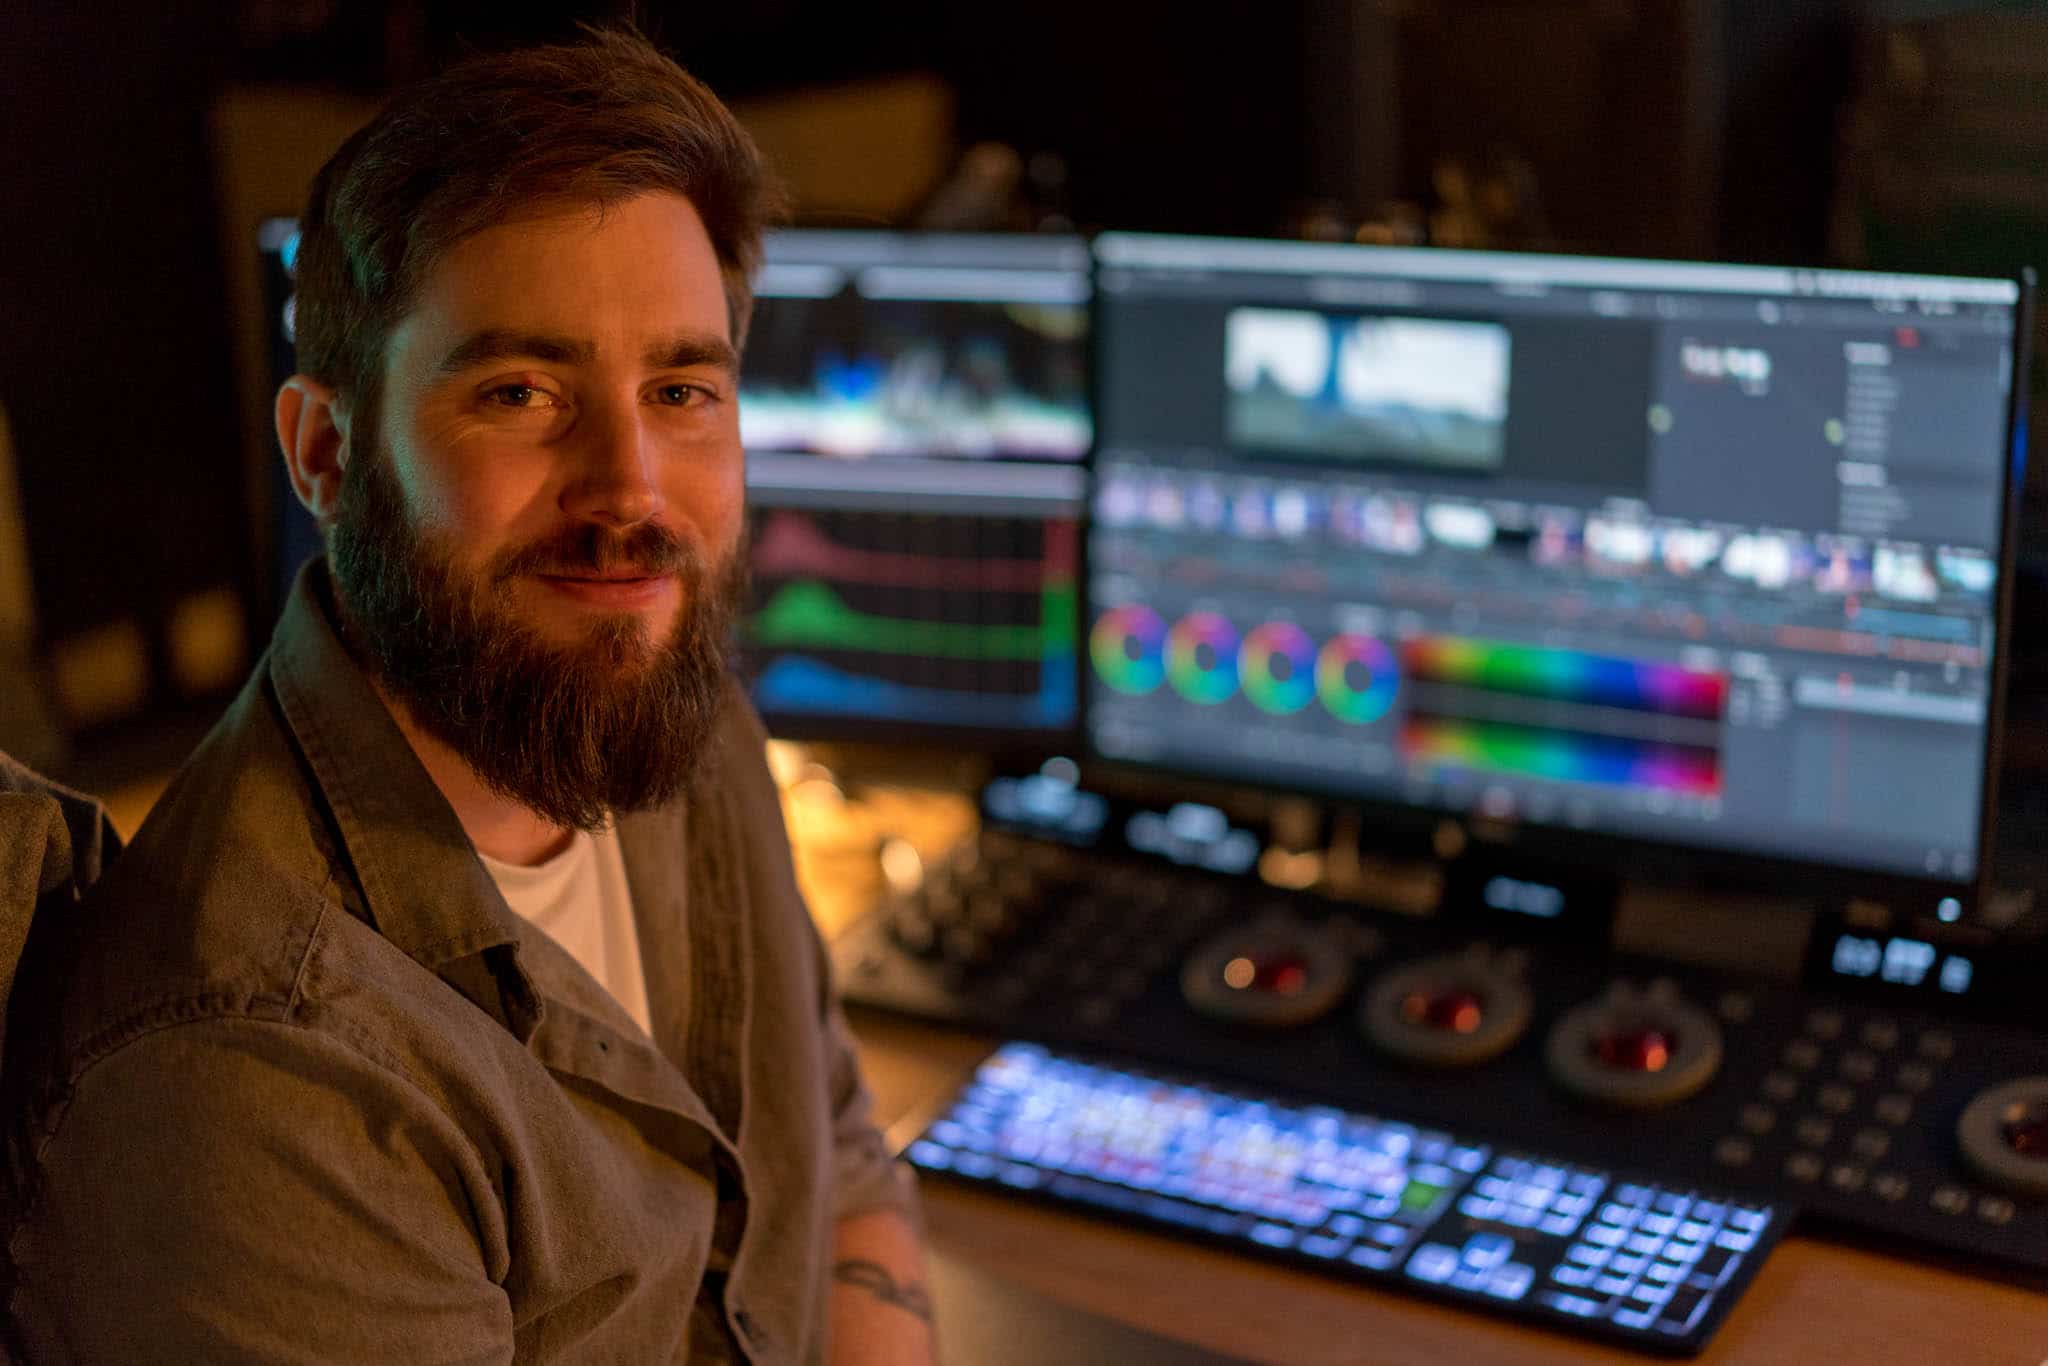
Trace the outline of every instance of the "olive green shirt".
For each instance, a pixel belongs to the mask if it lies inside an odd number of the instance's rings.
[[[256,675],[53,946],[33,939],[21,972],[56,990],[28,1118],[27,1212],[9,1242],[17,1280],[10,1308],[32,1361],[107,1363],[804,1362],[822,1358],[833,1223],[850,1214],[913,1203],[913,1187],[876,1132],[820,943],[798,892],[758,721],[737,689],[693,797],[618,823],[647,977],[653,1042],[570,956],[508,909],[452,812],[331,626],[325,574],[318,561],[302,575]]]

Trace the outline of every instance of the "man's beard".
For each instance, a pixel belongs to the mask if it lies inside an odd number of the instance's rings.
[[[730,665],[733,618],[746,590],[744,553],[708,569],[687,543],[665,528],[647,523],[626,534],[588,523],[541,542],[499,553],[479,573],[460,569],[445,547],[413,525],[387,451],[369,450],[345,475],[329,545],[336,602],[359,657],[417,724],[452,748],[489,788],[559,827],[596,832],[616,814],[648,809],[672,799],[688,785],[711,742]],[[554,645],[518,616],[512,598],[520,579],[536,573],[591,575],[624,569],[647,576],[673,574],[682,581],[682,605],[669,642],[649,642],[639,616],[599,616],[574,644]]]

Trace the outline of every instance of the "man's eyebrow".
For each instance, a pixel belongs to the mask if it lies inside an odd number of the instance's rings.
[[[589,341],[553,334],[524,332],[507,329],[488,329],[469,335],[449,350],[435,368],[437,377],[449,377],[483,364],[512,359],[531,359],[555,364],[588,365],[595,361],[598,349]],[[643,360],[650,369],[668,369],[710,366],[737,373],[740,358],[729,342],[715,333],[683,333],[650,347]]]
[[[450,349],[436,366],[436,377],[449,377],[483,364],[510,359],[532,359],[559,364],[588,364],[596,358],[596,347],[591,342],[555,335],[499,329],[488,329],[469,335]]]
[[[708,333],[684,333],[651,348],[645,358],[648,367],[654,369],[677,369],[704,366],[720,368],[736,374],[739,367],[739,357],[732,345],[724,337]]]

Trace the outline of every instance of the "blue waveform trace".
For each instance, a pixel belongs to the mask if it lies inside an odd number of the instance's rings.
[[[1040,689],[1031,695],[998,695],[907,685],[850,673],[798,654],[779,655],[758,677],[753,692],[755,704],[763,713],[829,715],[934,724],[1019,729],[1055,729],[1071,725],[1076,718],[1076,657],[1070,653],[1050,653],[1040,660]]]

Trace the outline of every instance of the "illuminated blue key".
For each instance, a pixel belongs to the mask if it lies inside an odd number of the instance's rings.
[[[1580,1317],[1596,1317],[1604,1307],[1598,1302],[1581,1296],[1560,1292],[1546,1292],[1540,1297],[1540,1301],[1564,1313]]]
[[[1511,1262],[1495,1268],[1483,1288],[1486,1293],[1496,1298],[1512,1300],[1520,1299],[1528,1290],[1533,1282],[1534,1274],[1533,1268],[1527,1264]]]
[[[1370,1246],[1361,1246],[1353,1249],[1347,1256],[1346,1260],[1359,1266],[1374,1270],[1385,1270],[1391,1267],[1398,1255],[1394,1252],[1386,1249]]]
[[[952,1155],[948,1149],[930,1140],[921,1139],[910,1146],[908,1154],[913,1164],[928,1168],[941,1170],[950,1167],[952,1162]]]
[[[1411,1277],[1429,1283],[1440,1284],[1448,1280],[1459,1269],[1460,1259],[1457,1250],[1442,1244],[1430,1243],[1419,1246],[1408,1260],[1405,1270]]]
[[[1515,1250],[1515,1241],[1503,1235],[1483,1232],[1469,1237],[1462,1248],[1461,1258],[1466,1266],[1489,1270],[1506,1262]]]
[[[1249,1238],[1266,1246],[1283,1249],[1293,1246],[1297,1236],[1295,1230],[1276,1224],[1262,1222],[1253,1225],[1249,1232]]]
[[[1654,1311],[1617,1310],[1610,1316],[1612,1321],[1618,1325],[1634,1329],[1647,1328],[1656,1316]]]
[[[1561,1284],[1574,1287],[1584,1287],[1590,1284],[1594,1274],[1591,1269],[1566,1263],[1558,1266],[1552,1270],[1552,1279]]]
[[[1351,1246],[1351,1241],[1347,1238],[1316,1235],[1302,1238],[1299,1244],[1299,1250],[1308,1255],[1323,1259],[1335,1259],[1342,1256]]]

